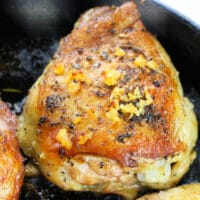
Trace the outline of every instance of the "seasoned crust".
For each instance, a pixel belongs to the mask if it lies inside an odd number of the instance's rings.
[[[18,199],[23,180],[23,160],[19,150],[18,142],[16,136],[16,119],[15,115],[11,113],[6,104],[1,101],[0,102],[0,199],[5,200],[13,200]]]
[[[175,127],[174,120],[175,107],[174,104],[175,98],[181,99],[177,86],[177,74],[167,66],[165,66],[156,49],[151,36],[147,31],[144,31],[144,27],[138,19],[138,13],[131,14],[134,9],[133,4],[126,4],[119,8],[101,8],[100,16],[90,17],[91,13],[100,13],[94,9],[85,14],[89,20],[85,23],[81,20],[71,34],[63,40],[55,57],[51,62],[43,77],[46,82],[40,82],[38,105],[37,103],[38,116],[45,117],[50,121],[38,127],[42,133],[49,133],[49,136],[40,133],[41,137],[51,138],[52,142],[56,142],[54,139],[62,125],[63,118],[69,123],[73,123],[76,113],[80,113],[82,122],[76,125],[76,130],[71,130],[64,124],[64,128],[74,133],[70,134],[74,144],[78,143],[78,138],[83,134],[88,132],[87,124],[96,131],[92,138],[85,143],[79,146],[73,145],[71,149],[66,151],[66,156],[73,156],[82,153],[96,154],[118,160],[123,166],[129,166],[126,160],[130,153],[136,156],[140,156],[150,158],[155,158],[167,156],[185,148],[184,144],[180,143],[174,136],[174,131]],[[147,111],[139,116],[133,116],[130,120],[123,116],[117,124],[105,116],[113,102],[110,98],[112,91],[116,88],[124,88],[124,93],[133,93],[134,89],[139,88],[143,93],[146,86],[154,102],[149,107],[145,107]],[[103,79],[107,70],[115,70],[122,74],[122,77],[118,84],[110,87],[103,83]],[[139,68],[135,66],[133,60],[140,54],[144,56],[147,61],[155,60],[159,68],[155,70],[148,68]],[[54,73],[54,68],[61,63],[65,65],[65,72],[61,77]],[[84,76],[81,84],[65,84],[66,80],[70,76],[71,80],[80,78],[81,75]],[[131,136],[128,143],[119,142],[118,138],[130,131]],[[115,49],[121,47],[126,54],[121,60],[120,56],[115,56]],[[70,94],[72,86],[81,88],[76,93]],[[108,54],[108,61],[101,57],[104,51]],[[94,62],[99,62],[100,67],[94,68]],[[96,109],[96,115],[101,116],[101,122],[98,121],[98,117],[93,114]],[[115,34],[109,33],[109,29],[115,29]],[[102,97],[97,96],[98,91],[105,95]],[[87,61],[89,55],[93,61]],[[60,120],[58,113],[63,113]],[[155,86],[156,80],[159,84],[159,87]],[[60,125],[51,127],[56,123]],[[125,103],[122,99],[119,103]],[[81,48],[84,52],[80,54]],[[49,146],[47,143],[45,149]],[[56,153],[59,150],[55,148]]]

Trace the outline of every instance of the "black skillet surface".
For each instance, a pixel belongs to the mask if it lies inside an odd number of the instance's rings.
[[[71,30],[75,22],[82,12],[90,8],[99,5],[118,5],[125,1],[115,0],[89,0],[85,1],[81,0],[28,0],[30,1],[22,0],[0,0],[0,84],[0,96],[4,101],[8,102],[15,113],[20,114],[23,100],[26,95],[28,90],[40,74],[47,63],[56,50],[60,38],[68,34]],[[156,1],[147,0],[142,4],[137,1],[142,18],[148,29],[157,36],[169,53],[179,72],[185,95],[189,97],[194,104],[199,123],[200,121],[200,27],[194,23],[158,4]],[[41,177],[34,178],[26,178],[24,184],[20,198],[20,200],[77,200],[81,199],[94,200],[118,200],[123,198],[113,195],[103,195],[90,193],[72,192],[65,192],[61,190]],[[199,155],[184,178],[181,183],[200,182],[200,139],[196,148]]]

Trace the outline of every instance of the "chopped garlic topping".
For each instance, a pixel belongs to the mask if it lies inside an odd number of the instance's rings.
[[[90,132],[89,133],[82,135],[79,136],[78,140],[78,144],[85,144],[88,140],[92,138],[93,134],[94,133]]]
[[[139,115],[144,114],[145,110],[145,107],[151,105],[153,102],[153,100],[146,87],[144,89],[145,101],[144,99],[140,99],[137,105],[138,109],[135,114],[137,116],[141,116]]]
[[[139,115],[144,114],[145,110],[145,107],[151,104],[152,102],[148,100],[144,100],[142,99],[138,102],[137,107],[138,108],[134,114],[137,116],[141,116]]]
[[[114,108],[110,108],[110,109],[106,114],[107,119],[108,119],[114,122],[119,122],[120,120],[118,112],[118,110]]]
[[[146,58],[141,54],[138,56],[137,56],[133,63],[135,64],[133,65],[136,65],[138,67],[145,67],[147,62]]]
[[[82,72],[80,72],[75,74],[74,75],[74,80],[77,81],[84,82],[86,79],[85,73],[84,75]]]
[[[133,100],[142,98],[142,97],[139,87],[136,87],[134,90],[133,95],[132,93],[128,93],[129,101],[133,101]]]
[[[73,71],[69,71],[66,78],[66,83],[68,83],[72,81],[80,82],[84,82],[86,79],[85,73],[84,75],[82,72],[78,72],[71,70]]]
[[[60,129],[57,135],[56,136],[56,140],[60,143],[62,147],[67,148],[65,149],[70,150],[72,146],[72,144],[71,139],[70,139],[66,129]]]
[[[64,69],[64,64],[62,63],[60,63],[56,65],[54,69],[54,73],[57,75],[63,75],[64,73],[65,67]]]
[[[116,99],[121,98],[119,97],[123,95],[125,91],[124,92],[124,88],[115,87],[112,92],[112,93],[110,97],[112,99]]]
[[[119,110],[119,100],[115,99],[111,102],[113,103],[113,107],[118,110]]]
[[[144,93],[142,94],[139,88],[140,87],[136,87],[132,93],[129,92],[128,94],[125,93],[125,89],[123,88],[121,88],[115,87],[112,92],[112,93],[110,97],[111,107],[112,107],[108,113],[107,112],[107,117],[113,121],[118,121],[119,116],[118,111],[120,111],[125,114],[129,114],[129,118],[131,118],[133,115],[138,116],[139,116],[145,112],[145,107],[153,103],[153,100],[149,92],[148,91],[147,87],[144,87]],[[137,102],[135,106],[132,101],[134,100],[138,100],[135,102]]]
[[[151,69],[156,70],[158,69],[158,65],[156,61],[152,60],[147,62],[147,67]]]
[[[122,48],[118,47],[117,47],[115,51],[115,56],[121,57],[125,56],[125,52]]]
[[[120,110],[121,112],[126,114],[130,114],[130,118],[131,117],[136,113],[137,109],[138,108],[131,103],[127,103],[129,104],[120,104]]]
[[[127,95],[125,94],[123,94],[120,98],[120,100],[125,102],[129,102],[129,99]]]
[[[83,72],[78,72],[71,70],[73,71],[68,72],[67,76],[65,80],[66,84],[68,85],[68,89],[69,93],[74,94],[78,92],[80,90],[81,86],[81,82],[84,82],[89,83],[89,82],[86,78],[85,74],[81,73]]]
[[[75,124],[75,125],[81,122],[81,117],[77,117],[73,120],[73,124]]]
[[[78,92],[80,90],[81,86],[79,82],[75,82],[73,81],[69,83],[68,86],[68,90],[70,94],[74,94]]]
[[[109,86],[113,86],[116,85],[121,75],[120,72],[116,71],[118,70],[113,69],[109,69],[104,71],[105,73],[104,83]]]

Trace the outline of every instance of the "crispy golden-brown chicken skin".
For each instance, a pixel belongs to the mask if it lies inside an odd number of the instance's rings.
[[[21,146],[25,153],[37,161],[42,172],[46,178],[65,190],[94,191],[108,193],[115,193],[123,195],[127,198],[134,198],[141,187],[166,188],[176,184],[188,169],[195,156],[193,149],[197,136],[197,124],[192,105],[187,98],[184,98],[178,75],[167,54],[159,43],[145,28],[141,21],[136,7],[133,2],[128,2],[119,7],[111,7],[107,6],[91,9],[79,18],[71,34],[62,39],[57,52],[40,77],[30,90],[19,123],[19,129],[18,134]]]
[[[164,191],[159,191],[161,192],[157,193],[146,195],[137,199],[138,200],[199,200],[200,198],[200,183],[195,183],[191,184],[187,184]]]
[[[13,200],[18,199],[21,186],[22,186],[23,178],[23,160],[19,150],[18,142],[16,136],[16,119],[15,115],[11,113],[12,112],[8,109],[7,105],[0,100],[0,199],[3,200]]]

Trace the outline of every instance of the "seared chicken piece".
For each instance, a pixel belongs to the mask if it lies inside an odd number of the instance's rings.
[[[23,178],[23,160],[19,150],[18,142],[16,136],[16,119],[15,115],[11,113],[6,104],[1,101],[0,102],[0,199],[3,200],[13,200],[18,199],[21,186],[22,186]]]
[[[173,188],[166,191],[160,191],[159,193],[149,194],[151,195],[146,195],[142,197],[137,199],[138,200],[199,200],[200,198],[200,183],[194,183],[192,184],[188,184]]]
[[[197,137],[197,122],[193,110],[193,105],[184,97],[177,73],[168,56],[157,40],[147,31],[141,21],[136,6],[132,1],[119,7],[101,7],[92,9],[85,13],[77,22],[72,33],[62,39],[57,52],[41,76],[30,90],[19,123],[18,137],[22,148],[25,154],[35,159],[45,177],[49,180],[65,190],[88,191],[94,191],[106,193],[114,193],[123,195],[127,198],[134,198],[140,187],[167,188],[176,184],[186,172],[195,157],[194,147]]]

